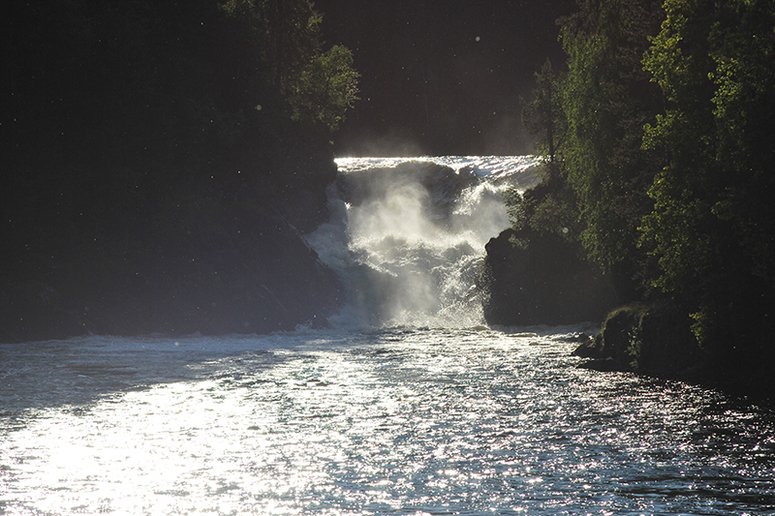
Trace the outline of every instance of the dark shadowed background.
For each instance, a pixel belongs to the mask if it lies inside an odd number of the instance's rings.
[[[532,152],[532,138],[524,132],[520,115],[519,96],[529,96],[533,83],[533,75],[548,56],[556,64],[561,63],[563,54],[557,36],[556,18],[575,11],[575,0],[492,0],[476,2],[452,2],[441,0],[401,1],[317,0],[314,7],[324,15],[323,30],[327,44],[343,44],[354,52],[356,69],[362,74],[360,98],[340,131],[334,136],[337,155],[442,155],[523,154]]]

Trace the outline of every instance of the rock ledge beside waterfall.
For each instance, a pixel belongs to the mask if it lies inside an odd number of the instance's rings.
[[[542,234],[528,230],[507,229],[488,242],[485,267],[479,281],[480,287],[485,294],[484,313],[488,324],[505,326],[554,325],[602,320],[606,313],[618,303],[618,296],[610,280],[594,265],[579,258],[577,250],[556,235]]]

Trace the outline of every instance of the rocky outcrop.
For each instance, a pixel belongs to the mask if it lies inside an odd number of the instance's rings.
[[[0,287],[0,341],[15,342],[69,337],[84,334],[138,335],[155,333],[172,334],[192,334],[264,333],[279,330],[292,330],[299,324],[326,325],[326,317],[334,314],[344,299],[343,289],[335,274],[324,265],[291,224],[281,215],[243,206],[221,211],[219,220],[210,221],[214,227],[200,227],[191,231],[161,232],[144,240],[142,248],[129,255],[118,256],[105,250],[84,249],[84,259],[80,266],[70,266],[67,277],[53,275],[47,282],[6,279]]]
[[[529,231],[508,229],[489,241],[486,247],[486,265],[479,281],[480,287],[485,292],[484,313],[488,324],[510,326],[544,324],[562,324],[600,320],[617,302],[616,291],[597,266],[579,258],[577,250],[560,236]]]
[[[208,174],[192,175],[186,183],[143,186],[124,193],[111,175],[102,176],[101,196],[90,196],[87,203],[63,202],[68,218],[42,218],[40,222],[29,219],[18,233],[14,247],[0,254],[4,267],[0,274],[0,343],[65,338],[85,334],[205,334],[260,333],[293,329],[298,325],[324,325],[327,317],[337,312],[344,299],[343,288],[335,274],[324,265],[302,237],[329,218],[325,188],[337,177],[330,146],[291,130],[278,132],[269,142],[210,165]],[[97,203],[102,209],[86,211]]]
[[[580,345],[575,351],[575,355],[590,359],[581,366],[597,370],[614,371],[629,371],[653,376],[686,380],[696,380],[702,378],[708,365],[708,356],[699,346],[690,329],[690,320],[685,311],[669,302],[652,305],[632,305],[619,308],[611,312],[604,321],[601,331],[594,339]]]
[[[269,171],[271,196],[274,210],[279,213],[303,235],[312,232],[322,223],[329,219],[328,208],[327,186],[337,180],[337,170],[332,149],[327,143],[299,135],[292,139],[279,138],[275,150],[266,159],[266,163],[259,162],[259,166]]]

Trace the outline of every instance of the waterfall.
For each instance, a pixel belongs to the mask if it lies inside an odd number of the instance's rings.
[[[341,313],[330,321],[333,325],[352,326],[471,327],[484,324],[481,303],[474,282],[483,260],[485,243],[510,225],[501,193],[511,186],[523,190],[537,183],[537,158],[529,156],[513,157],[361,158],[337,158],[338,179],[329,189],[331,220],[306,237],[323,262],[339,274],[348,290],[348,301]]]

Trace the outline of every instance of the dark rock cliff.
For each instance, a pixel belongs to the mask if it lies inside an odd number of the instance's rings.
[[[244,179],[227,178],[203,183],[165,189],[162,195],[147,188],[129,199],[124,193],[94,221],[59,220],[51,236],[42,224],[27,223],[23,237],[38,234],[39,247],[20,243],[2,253],[7,266],[0,278],[0,343],[63,338],[85,334],[205,334],[260,333],[292,329],[301,324],[325,325],[327,316],[334,314],[345,298],[339,279],[318,258],[301,236],[329,218],[324,188],[337,176],[330,148],[296,138],[269,155],[254,155],[256,168],[271,166],[276,177],[266,180],[267,172],[248,168],[249,154],[242,155]],[[115,186],[112,182],[106,185],[107,193]],[[89,207],[100,200],[90,199]]]
[[[769,374],[772,352],[764,352],[755,358],[746,354],[745,350],[737,349],[731,352],[700,346],[692,330],[693,320],[687,314],[687,308],[674,300],[662,300],[647,304],[634,304],[618,307],[606,316],[599,334],[578,346],[573,355],[587,359],[579,365],[584,368],[601,371],[620,371],[707,385],[733,394],[756,399],[771,406],[775,405],[775,382]]]
[[[92,5],[79,2],[49,2],[14,10],[6,25],[4,79],[0,84],[4,102],[0,122],[0,342],[60,338],[87,333],[222,333],[271,331],[322,320],[338,308],[340,285],[300,237],[327,219],[326,186],[336,179],[329,124],[294,122],[298,101],[316,103],[316,108],[342,117],[341,91],[321,100],[292,90],[278,70],[295,70],[323,50],[316,31],[306,31],[273,57],[262,50],[261,23],[243,11],[230,13],[214,0],[120,2],[111,0]],[[311,5],[292,16],[311,16]]]
[[[673,303],[664,302],[651,305],[630,305],[618,308],[610,313],[604,320],[601,331],[594,339],[584,343],[575,350],[575,355],[591,359],[584,363],[583,367],[600,370],[630,371],[659,377],[689,380],[700,378],[708,363],[708,354],[699,347],[694,335],[690,331],[691,321],[684,311]]]
[[[616,292],[608,280],[596,266],[579,258],[576,249],[558,236],[542,234],[528,230],[507,229],[485,246],[487,252],[485,269],[479,281],[480,287],[485,291],[484,312],[488,324],[516,326],[542,324],[562,324],[600,320],[617,302]]]

